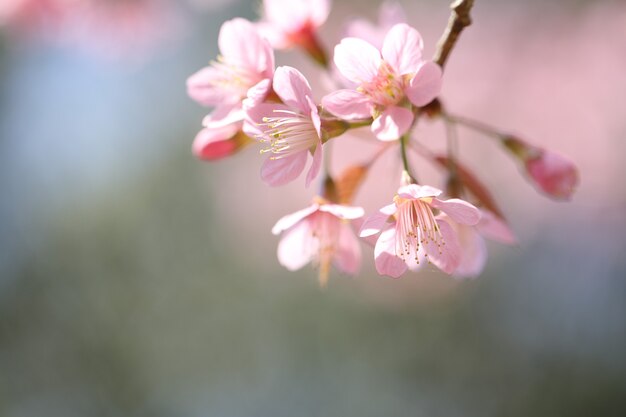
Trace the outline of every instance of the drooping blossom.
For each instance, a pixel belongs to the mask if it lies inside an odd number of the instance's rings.
[[[574,163],[565,157],[556,153],[527,143],[515,137],[506,137],[503,142],[506,147],[516,156],[521,160],[525,169],[530,179],[535,187],[550,197],[560,200],[567,200],[571,198],[577,187],[579,182],[579,173]]]
[[[335,47],[334,61],[341,74],[349,80],[359,85],[355,90],[345,89],[336,91],[324,97],[322,103],[325,109],[337,116],[348,120],[374,118],[371,128],[373,133],[381,140],[387,141],[397,139],[409,130],[415,116],[409,107],[411,103],[416,106],[424,106],[434,99],[440,92],[442,80],[442,69],[433,62],[422,59],[423,40],[417,30],[405,24],[396,24],[386,34],[381,51],[360,38],[345,38]]]
[[[221,27],[218,40],[221,55],[210,65],[193,74],[187,81],[187,88],[189,96],[201,104],[216,107],[203,121],[204,129],[197,135],[192,148],[197,157],[212,160],[227,156],[239,150],[247,142],[241,133],[243,127],[245,114],[242,106],[245,99],[250,107],[262,101],[271,89],[271,81],[274,71],[274,55],[269,43],[259,34],[253,23],[241,18],[237,18],[226,22]]]
[[[480,221],[474,226],[458,223],[445,214],[441,214],[441,218],[451,225],[457,235],[460,249],[460,261],[458,267],[454,270],[453,275],[462,278],[469,278],[478,276],[483,270],[488,256],[485,238],[509,245],[514,245],[517,241],[513,233],[505,220],[497,216],[488,210],[480,209]]]
[[[372,45],[380,49],[382,47],[385,36],[390,29],[395,25],[399,23],[406,23],[406,14],[401,4],[395,1],[387,0],[380,4],[378,15],[378,20],[376,24],[362,18],[357,18],[348,22],[345,33],[347,37],[351,37],[363,39]]]
[[[376,213],[366,219],[361,228],[360,236],[365,238],[380,233],[375,246],[375,263],[377,271],[381,274],[397,278],[409,269],[416,270],[428,260],[444,272],[451,274],[458,268],[461,262],[461,248],[456,234],[453,228],[441,215],[435,216],[433,210],[438,210],[446,214],[455,222],[465,225],[476,225],[480,219],[480,213],[476,207],[461,199],[442,200],[437,198],[442,192],[434,187],[409,184],[399,188],[393,203],[382,208]]]
[[[329,269],[332,263],[341,272],[353,275],[359,271],[361,256],[360,244],[350,225],[350,221],[362,217],[364,213],[363,209],[358,207],[334,204],[318,197],[311,206],[283,217],[275,225],[272,230],[273,235],[283,234],[278,247],[277,253],[280,264],[290,270],[297,270],[311,262],[319,268],[319,279],[322,286],[326,284],[328,279]]]
[[[258,24],[259,28],[263,34],[275,49],[284,49],[294,46],[300,46],[313,56],[319,62],[326,65],[326,58],[318,43],[316,35],[317,29],[326,22],[331,8],[330,0],[263,0],[263,18]]]
[[[307,187],[319,172],[322,159],[322,141],[321,120],[314,102],[311,88],[305,77],[295,68],[285,66],[276,68],[273,81],[273,89],[283,103],[261,103],[246,109],[247,121],[244,125],[244,131],[266,146],[260,151],[269,155],[265,161],[261,170],[261,178],[271,186],[283,185],[296,179],[304,169],[309,153],[313,153],[313,160],[306,178]]]

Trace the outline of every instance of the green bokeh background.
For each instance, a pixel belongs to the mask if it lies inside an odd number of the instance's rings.
[[[184,79],[216,54],[215,40],[221,21],[236,15],[255,17],[249,5],[242,2],[188,17],[186,37],[130,70],[118,62],[102,62],[63,47],[3,37],[0,61],[0,415],[8,417],[139,416],[299,417],[318,416],[622,416],[626,410],[626,282],[624,198],[621,190],[596,220],[594,211],[562,205],[563,217],[514,249],[496,250],[482,278],[461,283],[439,274],[414,275],[397,282],[373,275],[371,267],[354,279],[333,274],[328,290],[319,290],[313,269],[289,274],[274,259],[276,237],[259,238],[231,225],[215,207],[221,178],[256,156],[210,165],[196,161],[188,150],[204,111],[185,96]],[[562,7],[575,18],[584,14],[591,3],[562,1]],[[429,10],[440,8],[438,19],[447,15],[447,2],[431,2]],[[539,8],[541,1],[498,7]],[[477,0],[477,18],[491,4]],[[571,234],[573,225],[581,224],[581,236]],[[246,194],[246,183],[232,193]],[[376,3],[367,2],[371,17]],[[354,6],[342,1],[343,10]]]

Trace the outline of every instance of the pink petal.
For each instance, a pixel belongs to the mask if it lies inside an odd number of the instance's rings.
[[[389,217],[395,213],[397,209],[395,203],[393,203],[380,209],[379,211],[369,216],[363,223],[360,229],[359,236],[363,238],[374,235],[380,232],[383,228],[389,219]]]
[[[431,202],[431,206],[440,210],[448,215],[451,219],[460,224],[471,225],[475,225],[480,221],[481,215],[479,210],[471,204],[463,200],[454,198],[456,199],[443,200],[435,199]]]
[[[380,52],[372,45],[358,38],[345,38],[334,48],[334,62],[340,72],[349,80],[361,84],[361,83],[370,81],[377,75],[379,66],[381,62]]]
[[[424,106],[429,103],[440,94],[442,85],[442,70],[438,65],[430,61],[426,61],[421,65],[405,90],[405,93],[411,102],[416,106]]]
[[[351,227],[347,224],[341,224],[337,245],[334,256],[334,265],[343,272],[354,275],[359,272],[361,260],[361,249],[360,244]]]
[[[363,237],[361,237],[360,240],[365,242],[368,245],[373,248],[374,248],[378,237],[374,234],[369,236]],[[363,218],[359,218],[351,221],[352,228],[358,235],[358,232],[361,228],[364,223],[364,222]]]
[[[280,186],[288,183],[296,179],[304,169],[306,163],[308,151],[303,151],[292,155],[281,158],[275,159],[271,157],[267,158],[264,163],[261,170],[261,177],[264,182],[271,186]]]
[[[420,245],[416,254],[412,247],[409,254],[405,256],[405,262],[410,270],[414,272],[420,270],[428,264],[428,259],[423,249],[422,245]]]
[[[381,115],[374,120],[371,126],[371,129],[378,139],[384,141],[390,141],[399,139],[403,134],[407,132],[410,127],[414,117],[412,112],[408,109],[396,106],[389,106]]]
[[[481,210],[481,219],[475,227],[486,238],[510,245],[516,245],[517,240],[514,234],[505,220],[495,215],[491,212],[486,210]]]
[[[268,94],[272,87],[272,80],[269,78],[267,78],[262,80],[248,90],[246,100],[244,100],[243,107],[250,108],[254,106],[263,102]]]
[[[444,220],[437,217],[437,221],[445,244],[440,247],[431,240],[425,245],[425,251],[429,259],[433,264],[446,273],[449,274],[453,273],[458,267],[461,261],[461,250],[456,233],[452,227]]]
[[[381,52],[383,57],[395,70],[400,75],[416,73],[421,62],[421,52],[423,48],[423,42],[420,34],[415,29],[404,23],[400,23],[393,26],[386,35]]]
[[[475,277],[481,274],[486,263],[487,257],[487,250],[484,239],[479,234],[474,227],[462,225],[457,225],[457,234],[461,250],[461,260],[459,265],[453,275],[460,277]]]
[[[329,112],[338,117],[349,120],[360,119],[366,119],[371,117],[371,108],[370,99],[366,96],[354,90],[348,90],[344,89],[333,92],[326,96],[322,100],[322,106]]]
[[[276,30],[288,33],[295,32],[302,28],[310,15],[307,0],[263,0],[265,16],[271,25]]]
[[[300,210],[290,214],[286,215],[279,219],[272,229],[272,234],[277,235],[290,228],[319,209],[319,205],[313,203],[312,205]]]
[[[317,107],[313,101],[309,96],[306,96],[306,99],[308,107],[308,112],[310,115],[311,120],[314,126],[318,136],[318,138],[322,139],[321,126],[321,119]]]
[[[434,187],[428,185],[408,184],[410,185],[401,186],[398,190],[397,194],[401,197],[407,199],[418,199],[423,198],[436,197],[443,193],[442,191]]]
[[[311,12],[311,22],[314,26],[318,27],[322,25],[327,19],[329,15],[331,7],[330,6],[330,0],[306,0],[309,5],[309,9]]]
[[[222,89],[216,88],[215,84],[219,82],[221,74],[212,67],[205,67],[195,73],[188,78],[186,83],[188,95],[194,100],[199,103],[206,106],[221,105],[232,103],[239,101],[240,97],[234,96],[227,97]]]
[[[240,145],[233,137],[239,130],[241,125],[234,124],[212,129],[206,128],[200,131],[194,140],[192,147],[193,154],[200,158],[206,160],[217,160],[231,155],[239,149]]]
[[[274,75],[273,86],[274,90],[284,102],[284,103],[293,108],[299,109],[302,113],[307,114],[310,112],[307,97],[312,97],[312,90],[307,80],[297,69],[287,66],[277,67]]]
[[[218,45],[221,53],[228,63],[259,75],[263,74],[274,65],[273,60],[273,54],[267,48],[267,41],[260,36],[254,24],[242,18],[235,18],[224,23],[221,28],[218,39]]]
[[[374,252],[375,252],[375,264],[377,272],[382,275],[386,275],[394,278],[398,278],[408,270],[406,263],[401,258],[396,255],[396,238],[395,223],[387,227],[381,234],[377,240]]]
[[[364,213],[363,208],[354,206],[350,206],[338,204],[324,204],[320,206],[320,211],[329,213],[340,219],[351,220],[363,217]]]
[[[221,106],[217,107],[208,115],[204,118],[202,123],[205,128],[219,128],[243,121],[245,117],[245,113],[238,102],[235,106]]]
[[[256,23],[257,30],[262,37],[268,40],[269,44],[274,48],[279,49],[285,49],[292,45],[289,38],[289,34],[274,24],[267,21],[260,21]]]
[[[315,247],[312,243],[312,232],[308,221],[303,221],[298,224],[284,233],[278,245],[277,252],[279,263],[290,270],[296,270],[301,268],[305,265],[310,262],[314,254]]]
[[[322,143],[320,139],[313,154],[313,160],[306,177],[305,187],[308,187],[312,181],[316,178],[319,173],[321,167],[322,157]],[[304,153],[306,154],[306,150]]]

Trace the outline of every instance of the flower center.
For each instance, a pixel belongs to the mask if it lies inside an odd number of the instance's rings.
[[[415,261],[419,264],[418,253],[420,244],[426,245],[432,242],[436,244],[441,254],[441,248],[445,243],[440,228],[435,219],[432,211],[426,202],[420,199],[408,200],[396,196],[395,201],[398,208],[397,214],[396,233],[396,254],[404,260],[408,257],[414,257]],[[426,251],[423,252],[427,256]]]
[[[364,94],[368,95],[375,103],[382,107],[390,105],[396,104],[404,98],[404,83],[403,78],[396,75],[392,67],[386,61],[382,61],[378,69],[378,73],[371,81],[363,83],[357,90]]]
[[[318,144],[319,137],[310,117],[288,110],[273,110],[278,115],[274,117],[264,117],[261,126],[264,127],[264,134],[257,137],[260,142],[267,144],[267,147],[261,150],[261,153],[272,152],[271,158],[278,159],[306,150]]]

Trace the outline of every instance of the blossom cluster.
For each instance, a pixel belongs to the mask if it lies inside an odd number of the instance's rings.
[[[278,248],[278,261],[287,268],[294,271],[309,263],[317,265],[322,286],[327,282],[331,265],[347,274],[357,274],[362,263],[360,239],[374,246],[374,264],[379,274],[396,278],[431,264],[448,274],[460,277],[472,277],[480,274],[486,262],[485,238],[513,245],[516,239],[497,204],[475,174],[462,164],[449,139],[447,154],[434,154],[416,141],[415,126],[422,117],[441,119],[448,126],[464,125],[497,140],[518,161],[527,178],[544,194],[557,199],[569,199],[578,183],[578,174],[574,165],[564,157],[482,124],[447,112],[440,97],[443,78],[442,63],[423,56],[424,44],[419,32],[407,22],[399,4],[384,3],[378,25],[362,20],[353,20],[348,24],[345,37],[335,44],[331,58],[320,42],[319,33],[331,10],[329,0],[264,0],[261,19],[256,23],[237,17],[222,24],[218,40],[220,55],[206,67],[191,75],[187,81],[188,95],[200,104],[212,107],[193,143],[193,152],[199,158],[212,161],[230,156],[249,146],[256,146],[264,157],[261,169],[261,179],[270,186],[280,186],[292,182],[304,173],[306,187],[319,178],[321,190],[309,207],[279,219],[271,232],[282,235]],[[328,140],[339,140],[349,130],[368,126],[373,140],[385,143],[383,149],[398,149],[402,157],[397,192],[389,197],[390,204],[367,216],[362,208],[354,205],[354,197],[369,169],[380,153],[375,154],[369,164],[348,167],[345,172],[335,176],[325,162]],[[275,67],[274,51],[301,47],[339,87],[316,102],[310,83],[298,69],[287,66]],[[407,155],[408,151],[419,152],[445,171],[445,190],[417,182]]]

